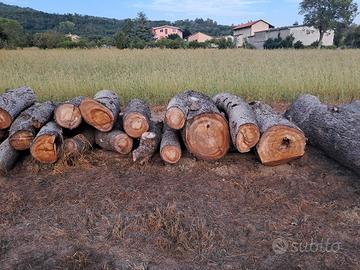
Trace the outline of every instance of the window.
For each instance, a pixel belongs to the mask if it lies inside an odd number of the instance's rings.
[[[163,29],[160,29],[160,32],[163,32]]]
[[[168,29],[165,29],[165,33],[167,36],[168,32]]]
[[[172,32],[176,32],[175,28],[174,30],[173,28]]]

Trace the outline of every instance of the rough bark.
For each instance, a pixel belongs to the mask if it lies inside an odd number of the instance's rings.
[[[95,141],[95,130],[90,127],[86,127],[85,130],[71,138],[66,139],[64,142],[64,155],[67,157],[78,157],[86,153],[92,149]]]
[[[41,128],[39,132],[35,138],[30,148],[31,155],[40,162],[45,163],[55,163],[58,159],[61,153],[63,144],[63,135],[62,128],[57,125],[55,121],[51,121]]]
[[[347,104],[346,104],[340,107],[340,109],[348,110],[354,113],[356,113],[360,114],[360,100],[356,100],[351,103]]]
[[[168,126],[176,130],[179,130],[183,128],[185,124],[188,113],[188,97],[187,92],[183,92],[178,94],[171,99],[167,107],[167,109],[165,117],[165,121]]]
[[[24,110],[32,105],[36,102],[36,96],[34,92],[31,88],[25,87],[21,87],[21,88],[9,90],[4,93],[0,95],[0,129],[7,129],[18,115]]]
[[[21,113],[15,120],[12,124],[9,131],[9,138],[10,144],[14,149],[19,150],[24,150],[29,149],[32,142],[36,134],[36,131],[46,124],[52,118],[54,109],[55,109],[55,105],[52,101],[47,101],[47,102],[35,104]]]
[[[58,125],[64,128],[72,130],[76,128],[81,124],[82,120],[81,112],[80,111],[79,107],[81,103],[81,102],[86,98],[81,96],[62,103],[57,106],[54,113],[54,118]]]
[[[148,106],[144,101],[137,99],[130,100],[125,109],[123,119],[125,132],[132,138],[141,138],[142,134],[148,131],[149,129],[151,114],[150,108]]]
[[[179,131],[176,130],[171,128],[166,124],[164,124],[162,138],[161,137],[160,152],[161,158],[166,162],[172,164],[176,164],[180,159],[182,154],[181,145],[179,139]]]
[[[297,124],[305,133],[309,140],[309,143],[322,150],[326,155],[360,175],[360,114],[351,110],[334,108],[321,103],[317,97],[310,95],[303,95],[296,100],[289,108],[285,115],[289,119]]]
[[[231,137],[234,145],[240,153],[245,153],[250,151],[258,142],[260,138],[260,132],[259,128],[257,124],[256,117],[254,113],[249,104],[239,97],[228,93],[223,93],[216,95],[213,99],[218,108],[226,113],[229,123]]]
[[[6,175],[13,167],[19,156],[19,152],[12,148],[10,144],[9,143],[9,139],[4,140],[0,145],[0,174],[2,175]]]
[[[190,153],[201,159],[208,160],[217,160],[225,156],[229,149],[230,145],[230,137],[228,123],[224,116],[220,112],[211,98],[203,94],[190,90],[183,93],[187,95],[188,111],[186,123],[182,133],[186,146]]]
[[[251,105],[255,113],[261,134],[261,138],[257,146],[257,152],[263,165],[273,166],[282,164],[301,157],[305,154],[306,139],[303,132],[294,124],[280,114],[273,111],[269,105],[259,102],[253,102]]]
[[[151,121],[149,131],[142,134],[138,148],[134,150],[132,154],[133,160],[134,162],[138,162],[141,164],[148,162],[158,149],[161,139],[161,125],[162,124]]]
[[[104,132],[111,131],[118,117],[120,110],[120,102],[119,98],[115,92],[108,90],[102,90],[95,95],[93,99],[86,98],[81,102],[80,107],[81,114],[84,120],[90,125],[94,127],[98,130]]]
[[[109,151],[113,151],[121,154],[126,155],[130,153],[133,147],[133,142],[134,144],[133,138],[132,138],[126,134],[123,130],[123,121],[122,117],[119,117],[112,131],[108,132],[104,132],[96,131],[95,136],[95,140],[97,145],[98,145],[103,149]]]

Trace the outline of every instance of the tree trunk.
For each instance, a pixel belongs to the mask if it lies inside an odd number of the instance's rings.
[[[64,155],[67,157],[72,157],[72,158],[81,156],[92,149],[95,141],[95,130],[89,127],[79,134],[75,135],[74,137],[66,139],[64,142]]]
[[[220,112],[213,101],[206,95],[190,90],[183,93],[188,96],[188,113],[186,123],[183,132],[184,141],[189,152],[201,159],[208,160],[217,160],[225,156],[229,149],[230,145],[230,137],[228,123],[224,116]]]
[[[6,139],[5,141],[0,144],[0,174],[2,175],[6,175],[13,167],[19,156],[19,152],[12,148],[10,144],[9,143],[9,139]]]
[[[113,151],[121,154],[126,155],[130,153],[133,147],[133,139],[124,132],[122,127],[123,125],[123,121],[122,117],[119,117],[112,131],[104,133],[105,132],[96,131],[95,136],[95,140],[97,145],[98,145],[103,149],[109,151]]]
[[[81,112],[80,111],[79,107],[81,103],[85,98],[85,97],[80,96],[60,104],[55,110],[54,115],[55,120],[59,126],[63,127],[64,128],[72,130],[76,128],[81,124],[82,120]]]
[[[176,130],[180,130],[184,127],[188,113],[188,97],[187,92],[183,92],[178,94],[171,99],[167,107],[167,109],[165,117],[165,121],[167,125],[171,128]]]
[[[138,161],[141,164],[148,162],[158,149],[161,139],[161,125],[162,124],[151,121],[149,131],[142,134],[140,141],[139,147],[133,151],[132,155],[134,163]]]
[[[321,49],[323,41],[324,33],[324,31],[320,29],[319,31],[320,33],[319,41],[318,45],[318,49]]]
[[[245,153],[250,151],[258,142],[260,138],[260,133],[259,128],[257,124],[256,117],[254,113],[249,104],[244,101],[239,97],[228,93],[223,93],[216,95],[213,99],[215,103],[220,110],[225,112],[228,118],[230,130],[232,141],[234,145],[240,153]]]
[[[180,159],[182,154],[181,145],[179,139],[179,131],[175,130],[171,128],[166,124],[164,124],[163,132],[161,140],[160,149],[160,154],[162,159],[166,162],[172,164],[176,164]]]
[[[54,109],[55,109],[55,105],[52,101],[48,101],[43,103],[38,103],[32,106],[21,113],[15,120],[12,124],[10,128],[9,135],[9,141],[11,146],[16,150],[25,150],[29,149],[38,129],[39,129],[48,122],[52,118]]]
[[[36,100],[36,96],[34,92],[31,88],[25,87],[21,87],[21,88],[9,90],[4,93],[0,95],[0,129],[7,129],[18,115],[25,109],[34,104]]]
[[[336,160],[344,166],[354,171],[360,175],[360,114],[350,110],[333,108],[321,103],[317,97],[310,95],[303,95],[296,100],[290,107],[286,113],[287,118],[295,122],[299,127],[303,129],[311,144],[323,150],[326,155]]]
[[[253,102],[251,105],[255,113],[262,136],[257,146],[257,152],[263,165],[273,166],[283,164],[303,156],[305,151],[306,141],[304,134],[296,125],[285,118],[280,114],[273,111],[269,105],[259,102]]]
[[[354,113],[356,113],[360,114],[360,100],[356,100],[351,103],[347,104],[346,104],[340,107],[340,109],[348,110]]]
[[[31,155],[40,162],[45,163],[55,163],[58,159],[61,153],[62,148],[63,144],[63,135],[62,128],[57,125],[55,121],[51,121],[41,128],[41,129],[35,138],[30,148]]]
[[[150,123],[151,113],[150,109],[146,103],[141,100],[137,99],[132,99],[128,104],[125,109],[123,118],[124,124],[124,130],[130,137],[135,138],[141,138],[142,134],[148,131]]]
[[[120,103],[119,98],[116,93],[108,90],[102,90],[95,95],[93,99],[86,98],[81,102],[80,107],[81,114],[84,120],[90,125],[94,127],[98,130],[103,132],[107,132],[112,130],[113,126],[117,119],[120,111]]]

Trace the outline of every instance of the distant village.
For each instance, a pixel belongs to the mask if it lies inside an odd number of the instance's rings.
[[[264,20],[260,19],[261,20],[252,21],[233,26],[233,35],[218,37],[214,37],[201,32],[194,33],[185,39],[189,42],[197,42],[201,43],[213,40],[224,38],[233,41],[236,47],[240,48],[245,46],[245,44],[249,44],[257,49],[263,49],[266,40],[280,38],[285,39],[290,36],[293,37],[293,43],[300,43],[304,46],[309,46],[315,43],[319,40],[320,33],[316,28],[303,25],[297,25],[281,27],[276,27]],[[164,25],[159,27],[153,27],[152,32],[155,40],[167,39],[170,35],[176,35],[183,39],[183,30],[178,27],[168,25]],[[334,30],[330,30],[325,33],[322,43],[323,46],[334,46]]]

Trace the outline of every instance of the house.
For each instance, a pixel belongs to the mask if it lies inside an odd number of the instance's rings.
[[[73,34],[70,33],[64,36],[74,42],[76,42],[80,41],[80,36]]]
[[[233,34],[236,44],[237,47],[241,47],[245,44],[244,43],[249,37],[254,36],[256,32],[263,31],[273,28],[275,27],[263,20],[258,20],[256,21],[249,21],[251,22],[241,24],[233,27]]]
[[[179,38],[183,38],[183,32],[180,28],[173,26],[165,25],[163,26],[157,27],[153,27],[152,30],[153,36],[154,34],[154,39],[158,40],[163,38],[167,38],[170,35],[176,34],[177,35],[181,37]]]
[[[274,39],[280,37],[284,39],[288,36],[292,35],[294,38],[294,42],[301,41],[303,45],[308,46],[319,40],[320,35],[319,30],[313,27],[306,26],[302,25],[293,25],[295,26],[290,26],[278,28],[275,28],[263,31],[256,32],[254,36],[248,38],[248,42],[253,45],[258,49],[263,49],[263,46],[266,40],[270,38]],[[324,34],[323,41],[323,46],[332,46],[334,43],[334,30],[329,30]]]
[[[213,39],[213,37],[200,32],[198,32],[188,37],[188,40],[189,42],[194,41],[201,42],[205,42]]]

